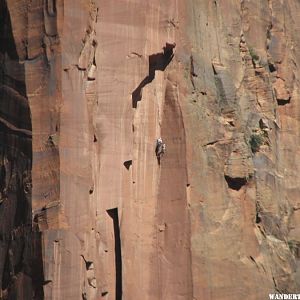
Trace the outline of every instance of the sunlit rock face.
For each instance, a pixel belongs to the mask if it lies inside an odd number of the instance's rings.
[[[161,0],[0,0],[0,257],[1,299],[23,299],[192,300],[207,299],[214,300],[267,299],[269,293],[280,292],[292,293],[300,290],[300,156],[299,55],[300,3],[295,0],[278,1]],[[164,154],[157,156],[156,143],[160,136],[166,147]]]

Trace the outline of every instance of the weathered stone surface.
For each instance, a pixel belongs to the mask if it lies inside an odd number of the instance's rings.
[[[279,104],[283,104],[284,103],[289,102],[290,98],[290,94],[288,90],[286,88],[284,81],[280,78],[276,78],[276,80],[274,84],[273,85],[275,93],[276,98]]]
[[[0,0],[0,9],[0,257],[1,298],[6,299],[146,299],[182,300],[207,299],[267,299],[270,292],[300,292],[300,181],[299,92],[300,2],[295,0],[243,1],[201,0],[136,0]],[[159,136],[166,144],[166,152],[159,161],[155,154],[155,142]]]

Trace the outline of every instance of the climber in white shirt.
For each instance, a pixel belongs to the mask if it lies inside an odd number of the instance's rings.
[[[159,158],[165,153],[166,149],[166,145],[163,141],[161,137],[159,138],[158,138],[156,142],[156,146],[155,151],[157,158]]]

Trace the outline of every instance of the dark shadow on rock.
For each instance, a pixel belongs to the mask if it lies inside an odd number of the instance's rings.
[[[241,187],[247,184],[247,179],[245,178],[235,177],[235,178],[228,176],[225,175],[225,179],[229,188],[237,191],[241,189]]]
[[[127,160],[129,161],[125,161],[123,164],[127,170],[129,170],[131,165],[132,165],[132,160]]]
[[[44,298],[43,287],[44,283],[42,249],[42,237],[36,225],[32,224],[32,181],[31,177],[32,165],[32,158],[31,115],[26,89],[24,64],[19,62],[25,57],[19,57],[13,35],[10,17],[6,2],[2,0],[0,4],[0,109],[0,166],[1,172],[0,191],[0,284],[2,297],[9,300],[22,299],[33,299],[40,300]]]
[[[152,82],[155,77],[155,71],[157,70],[164,71],[173,58],[174,56],[174,49],[176,45],[167,43],[165,47],[163,47],[163,52],[154,54],[149,56],[149,71],[148,75],[144,78],[135,90],[133,91],[132,96],[132,106],[133,108],[137,108],[137,102],[142,100],[142,91],[144,87],[148,84]]]
[[[115,299],[118,300],[122,300],[122,264],[121,243],[120,232],[119,223],[118,212],[118,208],[115,208],[107,210],[108,215],[110,216],[113,222],[114,232],[115,252]]]

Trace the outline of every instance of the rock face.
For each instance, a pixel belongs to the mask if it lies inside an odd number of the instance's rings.
[[[226,299],[266,299],[271,292],[300,292],[300,131],[299,56],[300,3],[296,0],[243,0],[239,1],[203,0],[136,0],[0,0],[0,6],[0,237],[0,257],[1,299],[161,299],[165,300]],[[155,154],[155,143],[159,136],[166,145],[166,152],[159,161]]]

